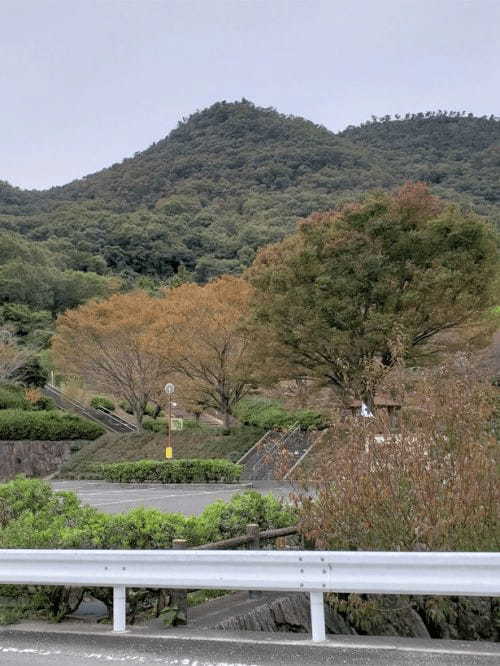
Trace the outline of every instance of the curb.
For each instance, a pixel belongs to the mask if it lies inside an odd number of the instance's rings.
[[[278,634],[272,634],[261,632],[245,632],[245,635],[222,632],[197,632],[168,629],[163,633],[144,632],[138,627],[122,633],[115,633],[109,629],[109,625],[102,626],[102,630],[90,629],[83,624],[66,628],[61,627],[57,628],[51,623],[21,623],[16,625],[8,625],[0,628],[0,637],[3,633],[38,634],[54,637],[72,636],[76,638],[87,636],[106,639],[159,641],[225,644],[242,645],[256,645],[301,648],[313,648],[325,650],[350,650],[367,651],[374,650],[407,653],[480,657],[500,657],[500,647],[496,643],[431,639],[417,639],[397,637],[381,637],[332,635],[323,642],[314,642],[304,634]]]

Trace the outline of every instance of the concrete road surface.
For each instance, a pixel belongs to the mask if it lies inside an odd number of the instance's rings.
[[[195,515],[201,513],[206,506],[218,499],[226,501],[230,500],[232,496],[251,487],[251,484],[124,484],[99,481],[54,481],[50,483],[55,490],[66,490],[76,492],[83,502],[109,513],[121,513],[137,507],[150,507],[169,512],[178,512],[188,515]],[[291,486],[285,483],[281,484],[271,482],[255,484],[255,489],[262,493],[272,492],[278,496],[286,497],[291,490]]]
[[[270,639],[252,634],[243,639],[229,635],[224,638],[198,636],[190,639],[178,636],[147,637],[129,634],[120,636],[113,635],[58,632],[43,633],[23,631],[22,628],[0,631],[0,666],[88,666],[115,663],[174,666],[324,666],[328,665],[383,666],[497,666],[500,662],[500,649],[494,644],[445,641],[422,641],[406,639],[372,639],[364,637],[336,637],[322,644],[313,645],[309,641],[297,640],[296,635],[281,634]]]

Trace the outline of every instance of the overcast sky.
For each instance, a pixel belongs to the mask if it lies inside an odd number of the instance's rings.
[[[467,110],[479,114],[499,114],[500,87],[499,66],[500,0],[0,0],[0,178],[21,187],[42,188],[63,183],[113,164],[165,136],[182,118],[219,100],[249,99],[260,106],[272,106],[284,113],[303,116],[336,131],[372,116],[435,109]]]

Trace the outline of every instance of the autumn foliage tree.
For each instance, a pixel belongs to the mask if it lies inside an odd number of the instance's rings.
[[[248,283],[238,278],[226,276],[202,286],[194,284],[185,284],[167,291],[164,298],[159,301],[157,321],[150,336],[150,350],[161,358],[168,367],[172,381],[177,377],[181,399],[183,395],[189,404],[215,409],[222,414],[225,427],[229,426],[231,415],[235,406],[252,388],[260,369],[260,363],[255,355],[254,340],[245,327],[252,289]]]
[[[165,382],[166,370],[163,359],[151,351],[147,338],[148,332],[157,320],[159,301],[141,290],[122,294],[117,294],[102,302],[93,301],[65,313],[58,318],[52,345],[54,361],[62,373],[79,375],[96,390],[109,393],[126,400],[131,406],[140,428],[142,422],[144,409],[150,399],[157,399]]]
[[[376,386],[400,357],[414,364],[432,358],[445,340],[443,335],[452,333],[455,341],[467,331],[468,343],[484,341],[489,327],[484,315],[495,302],[498,271],[497,242],[493,231],[484,221],[432,197],[425,184],[406,184],[394,194],[380,193],[370,196],[364,203],[348,205],[338,212],[316,213],[302,223],[295,234],[260,251],[247,276],[256,291],[254,306],[257,325],[267,328],[271,349],[308,374],[322,377],[342,392],[362,399],[373,409]]]
[[[500,545],[498,515],[500,496],[498,482],[499,445],[494,436],[492,424],[495,408],[496,389],[477,372],[473,365],[460,358],[421,372],[402,399],[406,406],[399,433],[395,436],[377,419],[352,419],[329,430],[326,438],[306,473],[307,484],[313,482],[316,491],[313,497],[307,490],[298,494],[301,529],[320,548],[347,550],[469,550],[497,551]]]

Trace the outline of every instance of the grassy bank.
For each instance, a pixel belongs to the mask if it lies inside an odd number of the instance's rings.
[[[115,434],[107,433],[94,442],[86,444],[65,463],[58,474],[58,478],[70,479],[85,478],[95,463],[110,463],[148,459],[153,460],[164,460],[164,452],[166,444],[166,436],[148,432],[134,434]],[[175,433],[173,444],[175,458],[206,458],[210,459],[221,458],[236,461],[264,434],[264,430],[256,427],[246,426],[232,429],[227,435],[220,429],[207,426]]]

